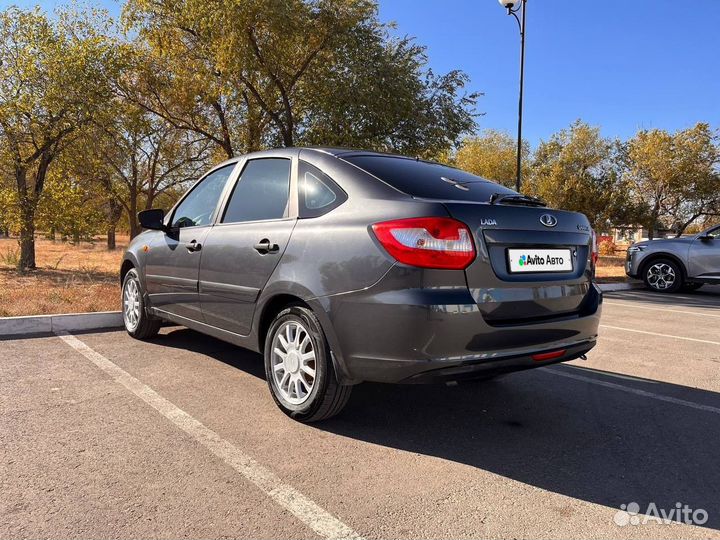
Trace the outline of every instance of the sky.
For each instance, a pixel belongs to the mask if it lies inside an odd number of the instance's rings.
[[[601,127],[604,136],[629,138],[639,129],[660,128],[670,130],[683,129],[703,120],[720,129],[720,0],[546,0],[527,0],[527,17],[523,137],[534,146],[578,118]],[[397,34],[411,36],[427,48],[430,68],[439,73],[459,68],[471,76],[468,90],[484,93],[478,102],[479,126],[516,134],[519,67],[519,32],[515,20],[507,15],[497,0],[379,0],[382,21],[395,21]],[[1,8],[13,3],[26,7],[38,4],[48,11],[61,4],[60,0],[0,0]],[[118,14],[121,3],[116,0],[93,0]]]

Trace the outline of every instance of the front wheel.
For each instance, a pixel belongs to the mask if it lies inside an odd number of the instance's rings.
[[[327,419],[339,413],[348,401],[352,387],[339,384],[336,379],[330,354],[330,349],[319,322],[311,310],[300,306],[293,306],[282,311],[276,316],[270,327],[265,340],[264,353],[266,377],[272,395],[279,408],[290,417],[301,422],[308,423]]]
[[[159,331],[161,325],[161,321],[150,317],[146,311],[144,297],[140,280],[136,270],[131,268],[127,273],[123,281],[121,300],[122,306],[123,321],[127,332],[131,336],[137,339],[146,339],[155,336]]]
[[[682,272],[677,263],[668,259],[661,259],[650,262],[646,267],[643,274],[643,279],[647,287],[656,292],[671,293],[677,292],[683,284],[683,279]]]

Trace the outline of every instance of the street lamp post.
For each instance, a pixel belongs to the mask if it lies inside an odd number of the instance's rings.
[[[508,15],[513,15],[518,24],[520,32],[521,42],[520,71],[519,94],[518,117],[517,149],[516,168],[516,191],[520,192],[521,188],[521,180],[522,130],[523,98],[524,76],[525,38],[526,6],[526,0],[499,0],[499,2],[507,11]],[[519,18],[517,12],[522,12]]]

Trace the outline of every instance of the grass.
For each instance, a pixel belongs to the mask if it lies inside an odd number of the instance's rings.
[[[36,258],[37,270],[22,274],[17,271],[19,252],[17,240],[0,238],[0,317],[10,316],[119,310],[119,288],[118,274],[122,254],[128,238],[119,238],[117,250],[108,251],[102,239],[94,243],[69,244],[64,242],[36,239]]]
[[[602,283],[615,282],[624,282],[629,279],[625,272],[624,263],[626,258],[624,256],[601,256],[598,261],[596,268],[596,280]]]

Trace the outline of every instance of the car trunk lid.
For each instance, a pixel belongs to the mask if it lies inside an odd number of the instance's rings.
[[[526,324],[534,321],[541,322],[566,317],[581,316],[591,301],[592,264],[591,259],[592,241],[590,225],[586,217],[579,213],[550,209],[534,205],[495,203],[448,202],[444,204],[451,216],[465,223],[472,231],[478,254],[476,260],[465,270],[468,285],[487,323],[499,325]]]

